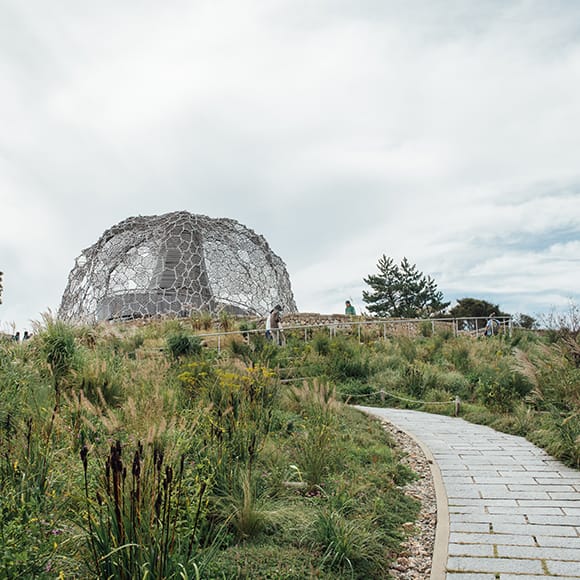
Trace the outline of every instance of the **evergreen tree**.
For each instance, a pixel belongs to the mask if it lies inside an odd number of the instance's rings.
[[[456,305],[449,310],[449,315],[454,318],[464,318],[486,317],[493,313],[497,316],[508,316],[510,315],[501,311],[500,306],[481,299],[471,298],[463,298],[458,300]]]
[[[465,330],[474,330],[483,327],[485,323],[484,321],[476,321],[472,319],[486,318],[492,314],[496,317],[505,317],[510,316],[508,313],[502,312],[498,304],[494,304],[482,299],[472,298],[463,298],[458,300],[456,305],[449,310],[449,316],[453,318],[458,319],[459,327]]]
[[[411,264],[405,257],[398,266],[391,257],[387,258],[384,254],[377,262],[378,274],[371,274],[363,280],[373,291],[363,291],[363,300],[367,305],[369,311],[380,317],[394,317],[409,318],[424,317],[441,312],[449,303],[443,302],[443,295],[437,288],[435,281],[418,270],[415,264]]]

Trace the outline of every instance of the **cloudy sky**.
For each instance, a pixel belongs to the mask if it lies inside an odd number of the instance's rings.
[[[130,216],[160,214],[177,210],[235,219],[265,236],[274,251],[286,262],[300,311],[340,312],[347,297],[360,308],[364,276],[375,271],[379,256],[406,257],[434,279],[448,300],[469,296],[499,303],[503,310],[534,315],[580,300],[580,4],[571,0],[137,0],[86,2],[75,0],[0,0],[0,270],[4,270],[4,302],[0,307],[0,328],[26,328],[49,308],[56,312],[75,258],[111,226]]]

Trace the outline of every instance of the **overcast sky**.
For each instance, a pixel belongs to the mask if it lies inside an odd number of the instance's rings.
[[[111,226],[128,217],[182,211],[235,219],[264,236],[287,265],[299,310],[311,312],[342,312],[345,298],[362,307],[363,277],[373,272],[382,253],[399,260],[404,256],[435,280],[447,300],[471,296],[499,303],[503,310],[535,315],[580,299],[580,2],[573,0],[143,0],[84,2],[77,0],[0,0],[0,270],[4,270],[4,302],[0,307],[0,328],[26,328],[49,308],[56,312],[75,258]]]

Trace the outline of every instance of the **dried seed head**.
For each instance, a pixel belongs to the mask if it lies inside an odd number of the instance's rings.
[[[140,456],[139,450],[135,450],[134,458],[132,468],[132,473],[134,477],[138,479],[140,476],[140,471],[141,467]]]
[[[88,462],[87,460],[88,452],[88,448],[86,444],[84,444],[81,449],[80,454],[81,462],[82,460],[84,470],[86,471]]]

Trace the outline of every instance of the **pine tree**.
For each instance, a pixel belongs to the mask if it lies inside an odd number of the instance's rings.
[[[443,294],[439,291],[433,278],[425,275],[417,269],[416,265],[410,263],[405,256],[400,265],[396,264],[392,258],[387,258],[384,254],[377,262],[378,274],[371,274],[363,280],[373,291],[363,291],[363,300],[367,305],[369,311],[380,317],[394,317],[407,318],[426,317],[441,312],[449,303],[443,301]]]

